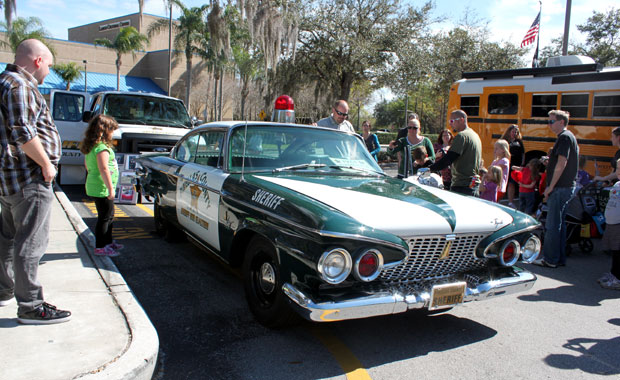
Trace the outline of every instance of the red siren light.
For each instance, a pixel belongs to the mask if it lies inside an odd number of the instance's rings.
[[[290,96],[286,95],[281,95],[276,99],[275,104],[275,109],[278,110],[294,110],[294,102],[292,98]]]

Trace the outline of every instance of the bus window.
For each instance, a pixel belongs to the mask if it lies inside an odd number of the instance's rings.
[[[532,95],[532,104],[531,117],[548,117],[548,112],[557,108],[557,94],[543,94],[539,95]]]
[[[480,100],[479,96],[461,96],[461,102],[460,109],[466,112],[467,116],[479,116],[479,104]]]
[[[593,117],[620,117],[620,94],[612,94],[607,93],[603,94],[594,94]]]
[[[518,110],[518,94],[490,94],[488,100],[488,114],[516,114]]]
[[[561,105],[561,109],[569,112],[571,119],[572,117],[583,118],[587,118],[588,114],[588,108],[589,94],[562,94]]]

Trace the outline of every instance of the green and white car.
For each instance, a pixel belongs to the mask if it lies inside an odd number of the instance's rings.
[[[400,313],[412,309],[442,310],[467,302],[523,291],[533,287],[536,275],[514,265],[534,261],[540,250],[540,240],[536,234],[539,223],[529,216],[499,205],[420,184],[414,179],[399,180],[385,175],[368,152],[360,136],[319,127],[258,122],[222,122],[202,125],[186,134],[169,153],[141,155],[140,159],[143,192],[154,197],[155,225],[160,232],[181,232],[234,267],[241,267],[247,301],[257,320],[268,327],[287,323],[295,312],[312,321],[334,321]]]

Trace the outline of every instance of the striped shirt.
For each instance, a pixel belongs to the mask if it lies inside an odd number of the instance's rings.
[[[52,164],[57,166],[61,155],[61,144],[60,137],[51,116],[50,111],[45,100],[38,90],[38,82],[31,74],[16,65],[8,64],[4,72],[0,73],[0,196],[12,195],[18,192],[26,185],[36,180],[44,180],[40,166],[26,155],[20,147],[38,135],[41,143]]]

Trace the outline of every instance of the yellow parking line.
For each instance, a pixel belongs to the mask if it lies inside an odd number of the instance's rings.
[[[137,206],[146,212],[151,216],[154,216],[153,210],[147,207],[142,204],[137,204]]]
[[[332,354],[341,367],[343,369],[348,380],[373,380],[370,376],[359,360],[354,355],[348,347],[334,336],[324,327],[315,327],[312,328],[313,334]]]

